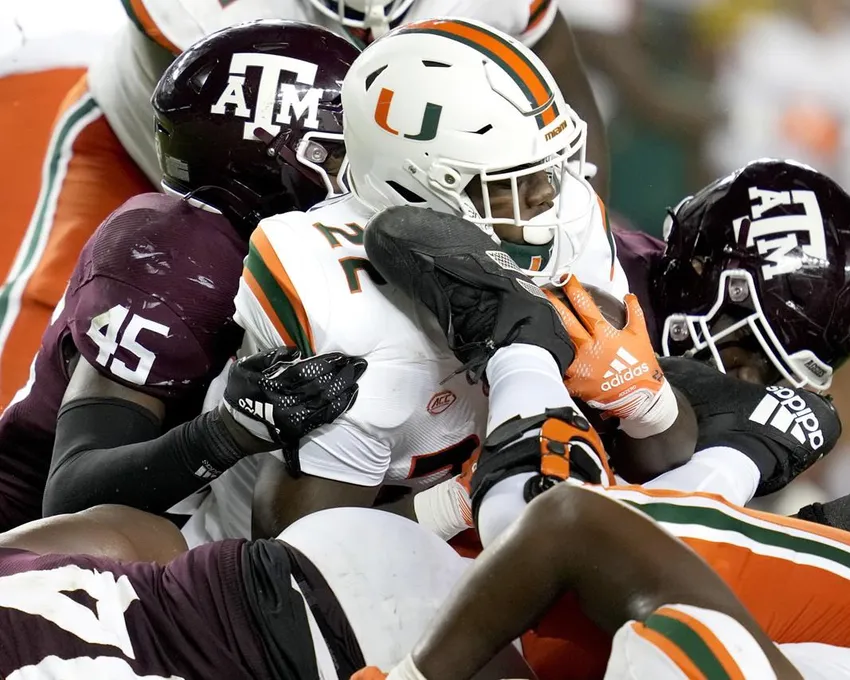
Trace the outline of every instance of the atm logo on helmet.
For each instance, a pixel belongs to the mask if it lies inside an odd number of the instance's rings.
[[[762,276],[767,280],[799,270],[807,259],[826,261],[827,257],[824,226],[820,207],[814,192],[806,190],[774,191],[750,187],[749,192],[751,215],[734,219],[733,227],[736,240],[741,244],[741,231],[745,229],[745,244],[747,248],[755,247],[765,262],[762,266]],[[788,257],[797,248],[801,249],[804,257]],[[781,207],[786,214],[770,216],[771,212]]]
[[[434,139],[437,133],[443,108],[442,106],[427,101],[419,131],[416,135],[406,134],[402,135],[407,139],[415,141],[429,141]],[[396,136],[400,134],[398,130],[391,127],[388,122],[389,113],[395,92],[386,88],[381,89],[374,114],[374,120],[382,129]]]
[[[280,131],[280,125],[288,125],[303,118],[305,129],[319,129],[318,110],[325,89],[310,87],[300,97],[299,92],[305,89],[292,83],[280,83],[283,74],[294,74],[296,84],[310,86],[314,84],[318,68],[316,64],[280,55],[249,53],[237,53],[232,55],[227,85],[211,109],[211,113],[225,115],[228,106],[233,107],[233,113],[238,117],[248,119],[244,126],[243,139],[248,140],[255,139],[254,129],[261,128],[276,136]],[[260,68],[261,73],[258,87],[248,87],[248,93],[256,89],[256,101],[252,110],[246,99],[246,79],[249,68]]]

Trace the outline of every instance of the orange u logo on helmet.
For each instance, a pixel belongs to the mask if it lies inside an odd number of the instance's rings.
[[[443,106],[427,101],[419,131],[416,135],[406,134],[402,135],[407,139],[415,141],[432,141],[436,136],[443,108]],[[391,127],[388,122],[388,117],[395,91],[383,87],[379,95],[374,115],[374,119],[378,126],[391,134],[398,136],[400,132]]]

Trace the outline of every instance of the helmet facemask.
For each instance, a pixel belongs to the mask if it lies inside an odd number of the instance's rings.
[[[567,104],[546,67],[529,48],[481,23],[457,19],[434,19],[406,24],[362,52],[343,82],[344,123],[351,190],[363,204],[376,211],[397,205],[410,205],[460,216],[475,224],[508,251],[529,250],[528,261],[519,265],[536,283],[559,282],[582,253],[598,209],[595,194],[585,178],[586,125]]]
[[[500,168],[442,157],[434,159],[426,169],[409,162],[404,166],[411,179],[451,211],[475,224],[501,245],[505,242],[496,233],[500,225],[522,228],[523,245],[538,246],[551,245],[544,264],[537,268],[521,268],[524,274],[538,279],[544,277],[553,283],[560,284],[571,266],[583,251],[591,232],[589,215],[593,208],[595,194],[584,177],[586,134],[586,123],[573,114],[573,128],[555,153],[518,167]],[[552,207],[542,213],[527,219],[522,218],[521,191],[520,186],[524,179],[544,171],[553,190]],[[497,183],[508,183],[511,196],[511,215],[495,216],[490,193],[495,193]],[[474,202],[469,193],[471,182],[480,181],[481,210]],[[407,196],[425,202],[424,197]]]
[[[313,7],[326,17],[338,22],[345,28],[369,31],[375,40],[389,31],[390,27],[402,18],[415,0],[337,0],[308,0]]]
[[[747,331],[757,343],[762,353],[787,383],[796,388],[806,387],[819,391],[828,389],[832,379],[833,369],[808,349],[789,354],[784,348],[763,310],[751,272],[739,269],[730,269],[720,273],[717,299],[705,314],[672,314],[665,321],[662,333],[662,348],[665,356],[685,356],[692,357],[707,353],[719,371],[726,372],[720,352],[723,343]],[[736,309],[735,320],[729,324],[718,324],[720,320],[727,317],[730,308]]]

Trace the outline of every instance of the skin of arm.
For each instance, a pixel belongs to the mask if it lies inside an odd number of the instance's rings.
[[[735,618],[755,637],[782,680],[801,677],[755,622],[722,580],[699,556],[644,515],[598,492],[562,483],[531,502],[524,513],[491,547],[484,551],[456,589],[440,619],[436,620],[413,650],[413,661],[426,678],[468,679],[503,647],[537,623],[548,609],[568,590],[576,591],[584,613],[605,630],[612,633],[629,620],[642,620],[664,604],[689,604],[723,612]]]
[[[697,419],[692,407],[685,396],[674,387],[673,391],[678,402],[678,416],[673,425],[663,432],[643,439],[633,439],[621,431],[617,431],[613,446],[609,450],[612,464],[618,474],[629,482],[635,484],[641,484],[688,462],[694,453],[697,440]]]
[[[113,505],[101,505],[74,514],[60,515],[28,523],[0,535],[0,547],[25,550],[39,554],[81,554],[127,561],[149,561],[166,564],[188,548],[180,531],[168,520],[128,507]]]
[[[252,513],[252,538],[270,538],[278,536],[286,527],[307,514],[334,507],[371,507],[381,486],[361,486],[304,474],[294,478],[287,470],[285,464],[272,456],[268,456],[262,465],[254,490]]]

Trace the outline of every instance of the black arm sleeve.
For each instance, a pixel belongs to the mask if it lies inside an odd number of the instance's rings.
[[[238,445],[215,409],[162,434],[160,425],[149,411],[130,401],[100,398],[75,400],[62,407],[58,415],[52,462],[43,502],[43,516],[74,512],[101,504],[121,504],[155,513],[163,513],[176,503],[204,486],[245,455]]]

